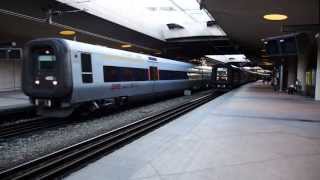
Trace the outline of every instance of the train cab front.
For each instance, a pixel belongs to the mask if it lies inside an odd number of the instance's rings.
[[[230,74],[229,69],[227,67],[221,66],[223,67],[218,67],[216,68],[214,73],[215,73],[213,77],[214,78],[213,82],[214,81],[213,87],[218,91],[223,91],[223,92],[227,91],[231,89],[230,78],[229,80]]]
[[[27,44],[24,50],[24,56],[22,76],[22,88],[25,94],[30,97],[31,103],[32,103],[39,108],[46,109],[50,109],[63,108],[63,106],[67,106],[72,94],[72,79],[70,55],[68,48],[65,42],[61,39],[40,39],[38,40],[33,40]]]

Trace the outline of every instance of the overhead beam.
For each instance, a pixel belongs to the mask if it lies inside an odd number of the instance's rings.
[[[283,25],[281,29],[282,32],[287,32],[285,33],[290,32],[320,32],[320,24],[303,24],[301,25]]]
[[[230,39],[228,37],[224,36],[196,36],[192,37],[188,37],[178,38],[166,39],[167,42],[172,43],[177,43],[194,42],[199,42],[216,41],[230,41]]]

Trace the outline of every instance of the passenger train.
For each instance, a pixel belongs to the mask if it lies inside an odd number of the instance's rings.
[[[258,75],[254,73],[246,71],[236,66],[226,63],[228,64],[217,64],[213,66],[212,70],[212,74],[211,87],[217,91],[224,92],[229,91],[246,83],[256,81],[258,77]]]
[[[76,109],[82,107],[88,107],[88,109],[97,109],[112,104],[120,104],[128,102],[132,100],[142,100],[147,98],[180,92],[187,90],[196,90],[202,88],[208,88],[210,84],[212,68],[205,66],[198,66],[191,64],[147,55],[130,52],[58,38],[47,38],[33,40],[26,44],[24,51],[24,56],[22,78],[22,88],[25,94],[29,96],[30,100],[37,108],[39,114],[49,116],[62,117],[70,115]]]

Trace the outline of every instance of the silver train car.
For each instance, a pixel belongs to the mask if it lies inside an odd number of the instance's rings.
[[[22,78],[22,88],[24,92],[30,99],[31,103],[36,106],[39,114],[49,116],[67,116],[75,109],[81,107],[86,107],[94,109],[109,105],[113,103],[120,104],[133,100],[139,100],[156,96],[160,96],[185,90],[194,90],[210,86],[211,72],[211,68],[206,66],[196,66],[192,64],[156,57],[135,53],[94,45],[57,38],[35,39],[25,45]]]

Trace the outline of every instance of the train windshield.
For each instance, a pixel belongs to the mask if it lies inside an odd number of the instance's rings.
[[[52,48],[48,47],[44,47],[40,48],[37,48],[33,49],[32,53],[34,58],[37,62],[37,69],[40,71],[53,71],[55,67],[56,61],[56,57]]]
[[[228,69],[226,68],[217,68],[217,78],[216,76],[217,80],[228,80]]]
[[[217,76],[227,76],[227,68],[217,68]]]

